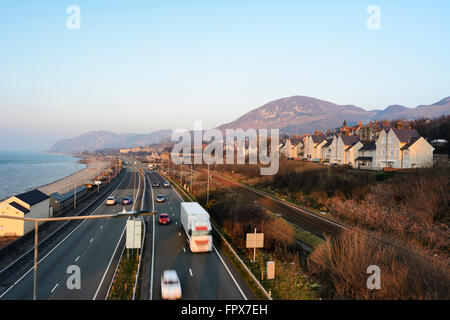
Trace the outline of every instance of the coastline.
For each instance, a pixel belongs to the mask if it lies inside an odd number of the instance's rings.
[[[55,192],[63,194],[74,188],[75,184],[80,187],[84,182],[90,181],[95,178],[102,172],[108,168],[110,164],[109,161],[100,160],[95,157],[86,157],[72,154],[73,158],[78,158],[77,162],[86,165],[86,167],[60,179],[39,187],[37,189],[49,195]]]

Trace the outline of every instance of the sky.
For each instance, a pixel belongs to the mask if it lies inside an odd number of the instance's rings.
[[[1,0],[0,5],[0,150],[46,150],[57,140],[76,136],[92,130],[108,130],[118,133],[146,133],[162,129],[193,128],[193,121],[201,120],[205,129],[232,121],[249,111],[275,99],[296,95],[310,96],[339,104],[353,104],[366,109],[383,109],[392,104],[399,104],[409,107],[436,102],[450,95],[450,1],[357,0],[353,1],[250,1],[130,0],[126,1],[74,0]],[[66,11],[73,4],[80,9],[79,20],[74,19],[73,11]],[[367,9],[374,4],[380,11],[379,20]],[[68,21],[80,21],[80,29],[67,28]],[[379,28],[375,30],[367,20],[379,22]]]

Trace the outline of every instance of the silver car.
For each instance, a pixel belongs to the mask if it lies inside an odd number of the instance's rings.
[[[180,281],[178,276],[175,270],[165,270],[161,278],[161,295],[162,299],[169,300],[181,299],[182,297],[182,293]]]

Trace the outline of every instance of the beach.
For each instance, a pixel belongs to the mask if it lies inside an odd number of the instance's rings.
[[[75,188],[75,183],[77,187],[96,179],[101,173],[109,168],[110,162],[105,160],[101,160],[96,158],[87,158],[82,161],[86,166],[86,168],[76,172],[71,175],[38,188],[41,191],[49,195],[56,192],[63,194]]]

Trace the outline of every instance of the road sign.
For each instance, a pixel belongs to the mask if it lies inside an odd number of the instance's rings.
[[[254,257],[253,261],[256,261],[256,248],[263,248],[264,244],[264,234],[262,233],[256,233],[256,227],[254,233],[247,233],[246,236],[246,248],[253,248],[254,250]]]
[[[142,228],[142,222],[140,219],[136,220],[130,219],[131,220],[127,220],[126,241],[126,248],[129,249],[139,249],[141,248]]]
[[[263,248],[264,246],[264,234],[262,233],[247,233],[246,238],[246,247],[249,248]]]

